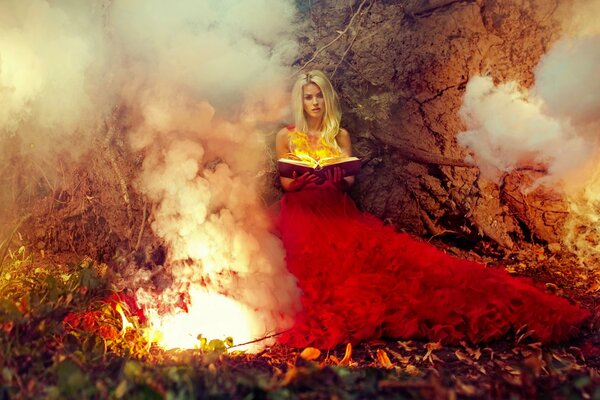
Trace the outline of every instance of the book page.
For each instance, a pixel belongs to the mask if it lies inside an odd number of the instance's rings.
[[[317,165],[322,166],[332,165],[342,163],[347,161],[351,161],[358,160],[358,158],[354,157],[347,157],[341,156],[343,157],[332,157],[324,158],[318,161],[317,160]]]

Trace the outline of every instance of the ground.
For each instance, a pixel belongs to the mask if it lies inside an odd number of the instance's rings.
[[[165,351],[146,342],[141,332],[143,322],[133,306],[127,307],[127,301],[115,295],[113,282],[118,279],[107,265],[88,259],[63,264],[60,257],[30,253],[22,247],[8,253],[0,271],[0,326],[4,333],[0,338],[1,360],[0,399],[43,398],[117,398],[297,399],[460,398],[567,398],[600,399],[600,335],[598,331],[598,275],[576,266],[572,258],[539,250],[508,259],[504,265],[511,273],[531,276],[557,294],[574,299],[596,313],[579,335],[568,342],[546,346],[530,341],[525,330],[511,334],[502,341],[476,346],[465,343],[455,346],[406,340],[373,341],[355,346],[341,346],[327,353],[313,349],[295,349],[279,345],[268,347],[257,354],[242,354],[220,341],[199,343],[199,350]],[[121,303],[132,326],[122,332],[122,319],[115,307]]]

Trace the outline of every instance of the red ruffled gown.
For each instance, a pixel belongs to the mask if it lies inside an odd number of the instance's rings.
[[[397,232],[373,216],[359,211],[349,197],[331,184],[325,183],[286,193],[282,199],[277,224],[286,252],[286,261],[289,271],[296,276],[302,293],[302,310],[297,316],[293,328],[278,338],[280,342],[296,347],[312,346],[327,349],[349,342],[355,344],[365,340],[381,338],[423,339],[445,343],[457,343],[464,340],[474,343],[491,341],[527,325],[534,338],[543,342],[560,341],[575,333],[590,313],[565,299],[546,293],[529,279],[510,276],[503,270],[491,269],[482,264],[453,257],[407,234]]]

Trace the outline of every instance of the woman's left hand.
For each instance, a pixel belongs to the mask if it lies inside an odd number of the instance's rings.
[[[343,183],[344,177],[342,169],[339,167],[334,167],[333,169],[327,170],[325,175],[328,182],[333,184],[336,186],[341,186]]]

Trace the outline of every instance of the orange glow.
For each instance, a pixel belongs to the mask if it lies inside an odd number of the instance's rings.
[[[322,137],[318,139],[318,143],[316,145],[311,145],[308,135],[297,131],[290,135],[290,143],[293,154],[291,154],[291,158],[295,158],[309,163],[313,163],[318,160],[326,158],[337,157],[343,156],[340,151],[331,147],[324,141]]]
[[[125,334],[127,328],[134,328],[133,324],[127,319],[120,303],[116,303],[115,310],[120,314],[122,321],[122,325],[121,334]]]
[[[150,326],[145,332],[145,337],[149,342],[153,342],[166,349],[188,349],[199,348],[199,335],[209,340],[214,339],[224,340],[228,337],[233,337],[235,343],[245,343],[253,340],[250,329],[252,325],[251,312],[246,306],[230,298],[218,293],[209,293],[204,288],[194,287],[189,290],[190,300],[188,306],[188,312],[181,311],[160,316],[156,310],[149,310],[148,320]],[[247,350],[249,346],[239,346],[238,350]]]

